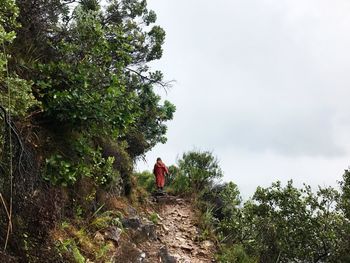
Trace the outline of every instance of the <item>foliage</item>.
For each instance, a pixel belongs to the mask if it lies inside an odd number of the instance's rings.
[[[215,232],[214,228],[215,228],[216,219],[213,215],[213,207],[209,206],[203,208],[198,219],[198,226],[200,229],[200,235],[198,236],[199,240],[203,240],[212,239],[215,237]]]
[[[190,186],[190,181],[188,177],[181,173],[179,173],[173,180],[169,186],[167,186],[167,191],[173,194],[180,195],[184,195],[188,194],[192,192],[192,190]]]
[[[228,243],[234,243],[237,239],[237,235],[242,226],[238,223],[241,215],[241,200],[240,193],[237,187],[237,185],[232,182],[216,185],[204,194],[202,198],[202,203],[205,207],[201,209],[207,209],[207,207],[212,207],[212,212],[214,220],[216,231],[218,238],[221,242]]]
[[[347,262],[349,253],[350,222],[346,217],[348,200],[347,194],[348,186],[347,182],[348,176],[347,171],[344,176],[344,181],[340,183],[342,193],[331,187],[319,188],[316,192],[312,191],[311,187],[306,185],[299,189],[293,186],[293,182],[289,181],[285,187],[279,182],[273,183],[271,187],[266,188],[258,187],[251,200],[246,201],[243,205],[237,185],[231,182],[223,184],[214,185],[210,184],[202,194],[197,195],[197,204],[201,210],[200,225],[203,235],[208,238],[213,231],[220,242],[220,250],[217,256],[218,262],[262,262],[267,263],[272,262],[313,262]]]
[[[191,186],[194,190],[198,192],[211,187],[215,179],[220,179],[223,175],[221,168],[219,166],[217,158],[213,156],[212,152],[204,151],[189,151],[191,152],[184,153],[182,157],[178,162],[179,168],[183,174],[183,176],[187,177]]]
[[[157,213],[154,212],[150,214],[149,219],[152,223],[156,225],[157,223],[158,225],[158,221],[159,217]]]
[[[57,134],[77,133],[87,141],[91,151],[83,161],[74,160],[80,152],[73,146],[66,154],[51,146],[50,152],[45,152],[47,163],[46,168],[49,173],[44,176],[54,184],[73,185],[79,177],[92,173],[86,170],[104,166],[107,171],[111,161],[110,156],[99,157],[100,145],[94,142],[103,140],[124,144],[131,159],[139,157],[159,142],[164,143],[166,130],[165,122],[173,118],[175,106],[161,98],[154,90],[157,85],[167,88],[167,84],[163,80],[163,74],[159,71],[151,71],[148,63],[161,57],[165,34],[162,28],[155,24],[156,14],[147,8],[147,1],[111,1],[103,8],[99,1],[83,1],[70,6],[70,1],[60,0],[19,0],[15,6],[14,1],[8,1],[2,5],[0,11],[0,42],[13,42],[8,50],[9,55],[8,78],[4,83],[0,97],[6,99],[7,93],[11,93],[12,102],[8,109],[23,122],[25,117],[29,116],[39,130],[47,127]],[[4,71],[7,60],[5,54],[1,53],[1,72]],[[99,184],[107,184],[113,175],[96,179],[102,180]],[[119,171],[123,179],[129,185],[127,172]],[[22,15],[18,18],[21,28],[16,20],[19,11]],[[15,40],[15,29],[18,36]],[[97,153],[97,160],[93,157]]]
[[[343,176],[343,181],[340,182],[340,186],[342,191],[341,198],[340,206],[348,220],[350,220],[350,172],[349,170],[345,170],[345,172]]]
[[[58,244],[57,244],[56,248],[61,255],[64,254],[68,254],[68,256],[71,255],[71,260],[75,260],[73,261],[77,263],[82,263],[86,262],[85,258],[84,257],[81,253],[76,243],[73,239],[67,239],[65,240],[64,240]]]
[[[67,222],[63,222],[60,228],[56,229],[54,234],[56,238],[56,242],[55,246],[56,252],[59,256],[61,262],[110,262],[111,259],[115,251],[115,247],[108,241],[94,239],[94,235],[97,231],[109,226],[114,222],[111,219],[111,212],[106,211],[105,213],[95,216],[95,220],[102,218],[98,221],[104,223],[98,226],[98,229],[94,223],[80,229],[79,224],[87,225],[83,221]]]
[[[46,159],[46,165],[45,176],[44,178],[54,185],[70,186],[74,185],[77,181],[83,177],[90,177],[94,179],[96,185],[102,186],[106,186],[116,181],[119,176],[120,176],[118,172],[113,169],[114,157],[103,158],[100,151],[96,151],[90,150],[89,152],[90,156],[85,156],[76,164],[72,164],[69,160],[65,159],[62,155],[58,154],[53,154],[50,158]],[[88,163],[86,159],[91,159]]]
[[[29,108],[37,104],[37,102],[31,93],[32,81],[22,79],[16,74],[8,70],[8,59],[12,57],[8,50],[8,46],[13,42],[16,36],[15,30],[20,26],[16,20],[20,11],[13,0],[8,1],[2,0],[0,3],[0,76],[0,102],[3,107],[14,116],[24,117]]]
[[[235,245],[231,246],[222,246],[218,255],[217,256],[217,261],[221,263],[254,263],[258,262],[257,260],[247,255],[244,249],[241,245]]]
[[[4,52],[5,44],[11,43],[15,37],[15,33],[14,29],[19,25],[16,20],[18,16],[19,10],[15,3],[15,1],[11,0],[1,0],[0,3],[0,43],[1,47],[0,54],[0,80],[3,81],[3,74],[6,70],[7,58],[7,54]]]
[[[93,0],[74,1],[62,0],[0,0],[0,107],[13,118],[14,135],[9,139],[6,127],[0,129],[1,149],[0,153],[1,173],[9,166],[8,160],[13,157],[16,165],[11,188],[6,186],[10,184],[5,177],[1,180],[1,190],[7,203],[13,199],[13,229],[21,233],[21,225],[28,226],[28,237],[38,238],[37,252],[46,249],[46,240],[49,228],[57,223],[57,217],[74,216],[77,221],[86,213],[93,213],[100,193],[107,191],[120,194],[123,187],[125,195],[130,194],[132,185],[131,178],[134,160],[142,156],[155,145],[166,141],[166,122],[173,118],[175,106],[160,96],[158,88],[167,89],[169,84],[163,80],[163,73],[150,68],[150,62],[161,58],[165,32],[156,22],[156,14],[148,9],[146,0],[113,0],[106,3]],[[27,261],[32,252],[17,233],[10,241],[12,252],[25,255],[19,260]],[[81,261],[79,253],[82,249],[79,236],[74,236],[73,243],[67,242],[67,249],[75,254],[76,260]],[[8,217],[2,214],[1,227],[5,232]],[[11,157],[8,150],[10,141],[17,142]],[[25,216],[34,214],[40,208],[40,218]],[[34,229],[42,221],[45,227]],[[23,218],[28,218],[28,224],[23,222]],[[44,192],[49,198],[44,200]],[[45,246],[38,246],[41,241]]]
[[[176,177],[180,175],[180,170],[177,166],[173,165],[170,165],[168,168],[169,173],[165,175],[165,178],[166,186],[171,186],[173,183]]]
[[[155,14],[147,9],[146,1],[111,1],[106,9],[102,9],[98,2],[82,1],[71,14],[64,13],[69,23],[59,24],[58,37],[50,40],[50,47],[54,47],[55,56],[36,64],[34,69],[37,73],[35,84],[36,98],[42,102],[45,116],[52,122],[64,123],[69,129],[89,131],[85,135],[104,135],[114,139],[123,137],[129,144],[130,153],[132,157],[137,157],[152,147],[158,142],[164,142],[164,136],[166,129],[163,123],[173,117],[174,106],[165,100],[164,105],[160,105],[160,97],[153,92],[153,84],[162,84],[162,74],[158,72],[150,72],[145,63],[161,57],[165,33],[159,26],[154,26],[149,29],[150,25],[155,22]],[[136,151],[132,151],[133,145],[139,143],[139,137],[144,146]],[[64,34],[59,33],[64,30]]]
[[[89,226],[94,230],[97,231],[105,228],[109,226],[116,226],[119,228],[123,228],[120,218],[120,216],[116,214],[111,211],[106,211],[102,213],[97,215],[94,215],[94,217],[92,221]]]
[[[343,231],[347,229],[348,222],[346,221],[337,207],[339,199],[339,194],[334,188],[321,188],[314,194],[309,186],[299,189],[295,188],[291,181],[283,188],[280,182],[274,183],[270,188],[263,188],[259,187],[255,193],[252,200],[245,203],[244,207],[238,213],[234,213],[231,218],[226,218],[220,225],[220,229],[225,233],[231,233],[230,239],[223,239],[230,244],[241,243],[248,254],[259,259],[263,262],[290,262],[291,259],[301,262],[339,262],[338,260],[341,256],[340,251],[343,251],[343,247],[344,241],[338,238],[343,237]]]
[[[143,171],[142,173],[138,173],[136,174],[138,185],[139,185],[145,189],[149,192],[151,192],[154,190],[155,186],[155,176],[151,173],[147,171]]]
[[[13,75],[6,78],[3,84],[3,89],[0,94],[0,101],[2,105],[5,105],[6,110],[11,113],[11,116],[19,118],[24,118],[30,110],[40,107],[40,103],[35,99],[32,93],[32,82],[21,79],[17,75]]]

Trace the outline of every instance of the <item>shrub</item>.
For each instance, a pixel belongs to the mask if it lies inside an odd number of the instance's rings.
[[[188,177],[180,173],[176,176],[174,178],[171,185],[168,186],[168,192],[174,194],[178,195],[181,194],[187,194],[192,192],[190,186],[190,181]]]
[[[231,246],[223,246],[220,251],[217,257],[218,262],[223,263],[255,263],[259,262],[255,259],[247,255],[244,249],[241,245],[235,245]]]
[[[144,188],[145,189],[149,192],[151,192],[154,190],[155,186],[155,176],[151,173],[147,171],[142,171],[144,172],[138,173],[136,174],[137,180],[137,184]]]
[[[178,162],[181,173],[186,177],[188,177],[191,187],[196,191],[201,191],[206,188],[210,188],[213,184],[215,179],[219,179],[223,176],[223,172],[219,166],[217,158],[213,156],[212,152],[206,151],[189,151],[191,152],[184,153],[182,157]]]

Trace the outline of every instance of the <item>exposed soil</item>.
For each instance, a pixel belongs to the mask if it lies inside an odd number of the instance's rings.
[[[156,230],[157,236],[157,240],[144,242],[137,246],[146,254],[143,262],[147,262],[151,263],[162,262],[196,263],[203,262],[215,262],[213,258],[215,247],[214,243],[208,240],[203,241],[199,241],[198,234],[198,229],[196,226],[196,217],[191,202],[185,200],[185,199],[168,196],[154,198],[157,203],[156,207],[159,215]]]

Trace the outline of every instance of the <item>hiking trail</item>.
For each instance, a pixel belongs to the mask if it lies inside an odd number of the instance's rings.
[[[198,263],[215,262],[214,258],[215,246],[213,242],[209,240],[199,240],[199,231],[196,225],[197,223],[195,213],[195,209],[190,201],[172,196],[162,196],[158,197],[155,197],[154,201],[156,201],[155,208],[158,215],[158,222],[156,225],[156,240],[144,242],[140,244],[139,248],[146,253],[146,257],[142,262],[154,263],[158,262],[175,263]]]

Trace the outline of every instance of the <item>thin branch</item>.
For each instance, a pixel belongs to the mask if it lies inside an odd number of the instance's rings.
[[[166,82],[154,80],[146,76],[145,76],[139,72],[135,70],[130,68],[125,68],[129,71],[137,75],[144,81],[148,81],[152,84],[156,84],[160,86],[165,90],[166,94],[167,94],[169,88],[171,88],[173,83],[176,81],[174,80],[168,81]]]
[[[24,151],[24,146],[22,141],[18,133],[14,123],[9,119],[6,109],[1,105],[0,106],[0,110],[2,110],[4,117],[5,124],[9,127],[12,133],[14,134],[17,141],[20,146],[21,152],[20,151],[20,156],[18,162],[18,169],[20,169],[23,155]]]
[[[8,208],[7,207],[7,206],[2,194],[0,192],[0,197],[3,205],[5,209],[6,213],[7,214],[10,225],[11,230],[12,230],[12,226],[11,219]]]

